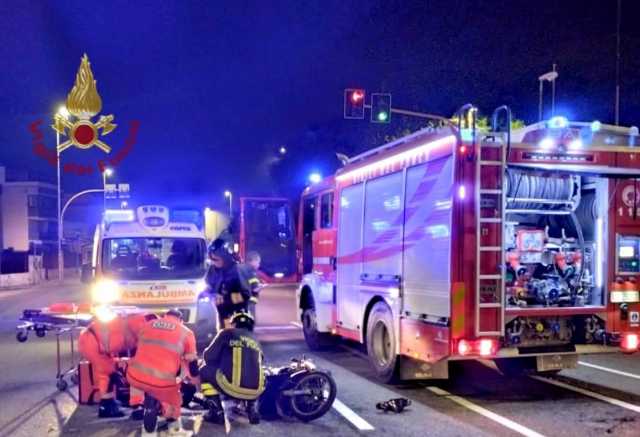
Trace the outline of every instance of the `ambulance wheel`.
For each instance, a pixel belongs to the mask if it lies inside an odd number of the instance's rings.
[[[310,350],[320,350],[329,348],[335,344],[335,337],[328,333],[319,332],[317,326],[316,312],[314,308],[308,308],[303,311],[302,318],[302,323],[304,338]]]
[[[16,334],[16,340],[21,343],[23,343],[27,341],[28,339],[28,333],[25,331],[18,331]]]
[[[380,380],[386,383],[392,383],[397,381],[398,375],[399,361],[398,352],[396,349],[396,336],[391,309],[383,302],[377,302],[371,309],[369,314],[366,335],[366,343],[369,360]]]
[[[56,387],[57,387],[59,391],[64,391],[68,388],[68,384],[63,378],[57,380]]]

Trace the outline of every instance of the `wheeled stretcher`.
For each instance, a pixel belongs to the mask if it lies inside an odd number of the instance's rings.
[[[77,372],[80,355],[76,349],[76,341],[78,333],[82,328],[88,326],[93,316],[87,309],[71,304],[67,305],[55,305],[42,309],[25,309],[16,328],[16,340],[22,343],[28,341],[30,331],[35,332],[36,336],[41,338],[46,336],[52,330],[56,337],[56,386],[61,391],[67,390],[68,384],[66,377],[74,384],[78,382],[78,376]],[[68,343],[69,361],[68,366],[64,366],[64,343]]]

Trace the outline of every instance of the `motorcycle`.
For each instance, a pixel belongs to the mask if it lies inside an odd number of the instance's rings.
[[[336,397],[337,389],[334,379],[328,371],[319,370],[311,360],[303,356],[302,358],[294,358],[288,365],[280,367],[265,366],[265,389],[258,399],[258,409],[260,416],[268,420],[275,420],[281,418],[294,418],[304,422],[308,422],[318,419],[327,413],[331,407]],[[193,389],[183,388],[183,406],[187,406],[193,401],[208,409],[217,408],[213,403],[195,393]],[[246,406],[246,401],[239,401],[240,406]]]

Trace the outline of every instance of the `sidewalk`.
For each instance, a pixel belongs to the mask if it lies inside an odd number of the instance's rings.
[[[81,283],[79,275],[70,271],[69,273],[65,273],[65,279],[61,282],[57,278],[57,273],[56,271],[55,279],[43,280],[36,284],[30,285],[20,285],[4,287],[0,287],[0,296],[7,294],[16,294],[10,292],[16,292],[34,290],[32,291],[41,290],[45,290],[54,287],[74,285]],[[50,275],[50,279],[54,277]]]

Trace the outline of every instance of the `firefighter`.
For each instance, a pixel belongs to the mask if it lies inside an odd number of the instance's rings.
[[[252,424],[257,424],[260,420],[259,414],[256,408],[256,400],[264,390],[264,370],[262,366],[263,354],[260,344],[252,333],[254,321],[250,314],[243,312],[234,314],[231,318],[231,327],[220,331],[204,353],[205,365],[200,369],[202,393],[213,407],[207,414],[206,419],[215,423],[221,423],[225,420],[221,404],[220,394],[233,399],[246,401],[246,407],[248,418]]]
[[[141,392],[153,397],[161,403],[161,412],[145,408],[144,413],[145,423],[150,422],[155,425],[157,418],[157,414],[161,413],[167,420],[169,424],[169,432],[174,435],[179,435],[183,434],[180,418],[182,400],[178,376],[181,372],[183,361],[187,366],[190,377],[194,379],[197,385],[199,372],[197,360],[195,337],[192,331],[183,324],[181,311],[172,308],[162,318],[148,322],[144,325],[139,334],[138,345],[136,354],[128,366],[127,377],[132,391]]]
[[[259,298],[259,293],[261,288],[261,284],[258,278],[258,272],[261,262],[261,258],[258,252],[251,251],[246,254],[245,263],[238,265],[239,274],[245,288],[249,289],[251,293],[251,296],[248,303],[248,311],[253,317],[255,323],[256,317],[256,308]]]
[[[217,309],[219,330],[227,326],[229,317],[236,312],[241,312],[246,311],[251,294],[250,290],[243,285],[238,272],[238,265],[231,254],[225,246],[223,241],[219,239],[213,242],[209,248],[209,257],[212,264],[206,278],[208,286],[206,293],[210,294]]]
[[[118,314],[105,307],[97,309],[97,317],[80,333],[78,341],[79,352],[91,363],[94,389],[100,396],[98,414],[99,418],[120,417],[125,415],[118,407],[114,395],[116,384],[121,383],[121,376],[117,368],[117,357],[132,352],[136,347],[139,332],[147,321],[156,318],[154,314],[137,313],[133,314]],[[134,409],[142,406],[142,397],[131,394],[129,403]],[[137,413],[132,415],[132,418],[136,418]]]

